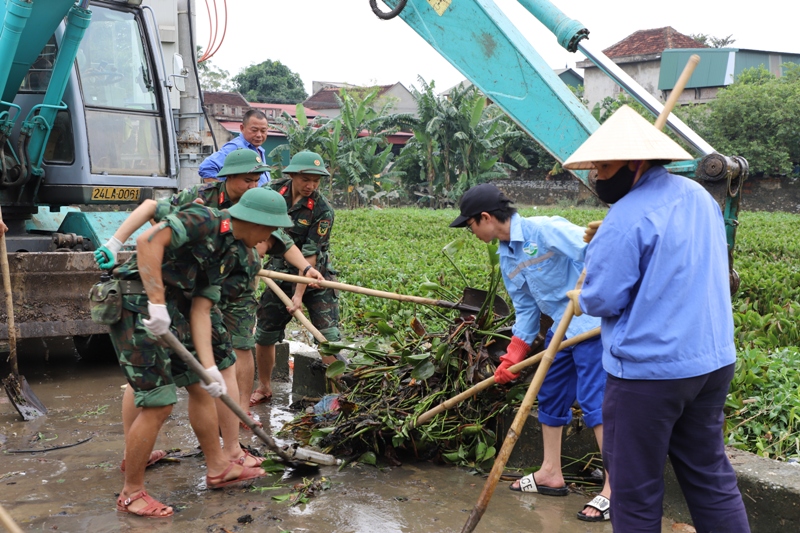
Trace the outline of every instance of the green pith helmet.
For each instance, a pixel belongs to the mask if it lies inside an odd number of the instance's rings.
[[[235,205],[228,209],[231,217],[264,226],[279,227],[292,227],[293,223],[287,212],[286,200],[276,191],[268,188],[261,188],[257,187],[246,191]]]
[[[298,173],[304,173],[328,176],[330,175],[325,166],[321,156],[319,154],[309,151],[300,151],[292,157],[288,166],[283,169],[283,174]]]
[[[265,165],[258,153],[252,150],[246,149],[238,149],[231,152],[226,156],[223,167],[217,174],[218,177],[241,174],[252,174],[250,173],[260,174],[270,169],[270,167]]]

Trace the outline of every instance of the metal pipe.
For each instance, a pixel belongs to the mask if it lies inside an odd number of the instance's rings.
[[[59,109],[63,109],[62,101],[71,70],[78,52],[79,46],[91,19],[91,11],[76,6],[71,7],[66,19],[66,27],[45,96],[38,115],[23,125],[23,130],[30,132],[30,140],[27,144],[29,172],[38,176],[43,174],[40,164],[49,134]]]
[[[569,51],[574,53],[577,49],[578,43],[588,36],[589,32],[583,24],[578,21],[567,16],[554,5],[551,2],[531,0],[518,0],[520,4],[524,7],[549,29],[556,37],[560,45]]]
[[[32,12],[32,2],[23,0],[12,0],[7,4],[4,15],[2,29],[0,29],[0,58],[4,58],[0,62],[0,87],[5,87],[8,81],[8,77],[10,73],[21,37],[23,31]]]

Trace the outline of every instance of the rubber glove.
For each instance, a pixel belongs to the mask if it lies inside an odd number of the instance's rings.
[[[520,374],[514,374],[508,371],[508,368],[522,361],[530,350],[530,346],[521,339],[513,335],[506,354],[500,357],[501,364],[497,368],[494,375],[495,383],[500,384],[504,384],[518,377]]]
[[[582,315],[583,313],[580,306],[579,298],[581,291],[576,289],[574,289],[567,292],[566,295],[573,303],[573,314],[577,317]]]
[[[166,304],[155,304],[148,301],[148,310],[149,318],[142,321],[145,327],[152,333],[157,336],[163,335],[169,332],[169,328],[171,321]]]
[[[214,381],[210,385],[201,380],[200,385],[211,397],[216,398],[220,397],[222,395],[227,393],[227,388],[224,379],[216,365],[204,369]]]
[[[584,242],[589,243],[592,239],[598,230],[602,223],[602,221],[593,221],[588,223],[585,233],[583,238]]]
[[[118,240],[117,238],[112,236],[104,245],[94,251],[94,257],[101,269],[106,270],[112,269],[116,263],[116,255],[122,247],[123,243]]]

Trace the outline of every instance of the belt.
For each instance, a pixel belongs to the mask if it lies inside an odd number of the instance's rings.
[[[146,294],[143,284],[140,280],[119,280],[120,287],[122,294]]]

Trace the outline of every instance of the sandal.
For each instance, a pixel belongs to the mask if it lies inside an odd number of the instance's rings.
[[[136,494],[124,500],[121,494],[116,503],[118,512],[126,513],[148,518],[165,518],[170,517],[175,513],[170,507],[161,503],[149,496],[145,490],[143,490]],[[134,511],[128,509],[131,503],[142,498],[147,505],[139,510]],[[168,510],[169,514],[161,514]]]
[[[584,506],[584,510],[588,507],[595,509],[601,513],[599,516],[588,516],[582,511],[577,513],[577,518],[580,520],[590,522],[598,522],[610,520],[610,502],[608,498],[602,495],[597,495],[588,503]]]
[[[255,426],[262,428],[263,428],[263,425],[258,419],[254,418],[253,414],[251,411],[247,411],[247,416],[254,420],[255,424]],[[246,425],[242,420],[238,423],[240,424],[240,428],[246,430],[250,430],[250,427]]]
[[[151,466],[155,464],[163,459],[167,456],[167,452],[163,450],[153,450],[150,455],[147,463],[146,468]],[[125,459],[123,459],[121,463],[120,468],[121,472],[125,473]],[[179,463],[179,460],[174,461]]]
[[[537,493],[548,496],[566,496],[569,494],[569,490],[566,485],[559,487],[540,486],[536,483],[533,472],[521,478],[518,487],[514,487],[513,482],[509,487],[511,491],[516,491]]]
[[[244,455],[238,458],[235,462],[241,465],[241,466],[245,466],[244,462],[246,462],[248,458],[252,458],[257,461],[257,465],[250,467],[244,467],[247,468],[260,468],[261,463],[264,461],[264,458],[255,456],[248,451],[243,449]]]
[[[208,489],[220,489],[232,485],[259,478],[268,474],[259,467],[242,467],[242,471],[238,477],[230,480],[225,480],[225,478],[234,466],[238,466],[238,462],[235,461],[230,463],[228,467],[224,470],[222,474],[214,476],[206,476],[206,484]]]
[[[249,403],[251,407],[259,404],[269,402],[272,398],[272,392],[266,394],[256,389],[251,395]]]

